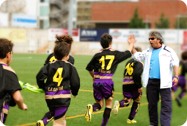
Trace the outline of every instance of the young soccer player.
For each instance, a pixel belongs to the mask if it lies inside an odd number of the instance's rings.
[[[50,111],[46,113],[42,119],[37,122],[37,126],[44,126],[48,124],[48,122],[54,119],[53,126],[66,126],[66,122],[65,115],[67,111],[70,104],[71,98],[71,94],[75,97],[78,93],[80,86],[80,79],[76,69],[71,63],[67,62],[68,58],[69,60],[70,45],[65,42],[57,43],[54,49],[54,56],[58,59],[54,62],[47,64],[41,68],[36,77],[38,86],[44,90],[45,94],[45,98],[47,105]]]
[[[73,38],[69,35],[62,35],[60,36],[56,35],[56,39],[55,44],[62,43],[60,42],[65,42],[69,44],[70,46],[70,50],[71,48],[71,46],[73,42]],[[50,62],[53,62],[57,60],[55,56],[54,57],[54,53],[53,53],[49,54],[49,55],[45,61],[44,65]],[[74,57],[70,55],[69,56],[68,62],[72,63],[73,65],[74,63]]]
[[[179,87],[181,90],[181,91],[175,99],[175,102],[176,100],[177,104],[180,108],[181,105],[182,107],[181,100],[184,96],[186,94],[187,88],[186,81],[187,65],[187,51],[183,51],[185,52],[182,52],[181,56],[181,60],[179,66],[180,64],[179,69],[179,77],[178,84],[173,86],[172,89],[173,96],[175,96],[175,94],[174,94],[177,90]]]
[[[9,66],[11,61],[12,61],[12,55],[13,44],[10,40],[2,38],[0,38],[0,86],[0,121],[3,123],[5,123],[8,113],[9,109],[10,106],[14,106],[17,104],[19,108],[23,110],[27,110],[27,105],[24,103],[23,98],[20,91],[21,89],[20,84],[19,86],[18,78],[14,70]]]
[[[129,124],[133,124],[138,122],[134,119],[134,118],[139,108],[139,106],[142,94],[142,88],[141,77],[143,70],[143,64],[139,61],[137,61],[137,60],[133,58],[126,62],[124,73],[123,76],[123,86],[122,84],[123,96],[124,96],[122,100],[120,101],[116,100],[114,104],[113,110],[114,114],[118,114],[118,111],[120,107],[126,107],[130,105],[131,100],[133,100],[133,104],[132,104],[130,113],[128,117],[127,122]],[[135,47],[136,51],[141,52],[141,48]]]
[[[106,126],[108,122],[110,115],[112,106],[113,96],[114,84],[112,78],[113,75],[116,69],[118,64],[123,61],[130,57],[131,57],[131,51],[134,45],[134,43],[129,43],[130,46],[129,46],[128,50],[127,50],[123,52],[118,51],[111,48],[112,44],[112,36],[106,33],[104,33],[101,37],[100,43],[103,49],[100,52],[96,53],[88,64],[86,68],[86,70],[88,70],[90,74],[93,79],[93,85],[94,97],[96,102],[92,105],[93,104],[88,104],[87,106],[87,110],[85,114],[85,117],[87,121],[91,121],[91,116],[93,111],[94,112],[100,110],[104,105],[104,101],[105,103],[105,107],[103,115],[103,119],[101,125],[102,126]]]

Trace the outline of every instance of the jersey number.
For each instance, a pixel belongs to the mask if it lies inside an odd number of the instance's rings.
[[[56,60],[55,56],[54,56],[50,58],[49,62],[51,63],[55,61],[56,61]]]
[[[114,55],[105,55],[107,56],[102,56],[99,61],[101,64],[102,62],[101,66],[102,70],[103,68],[104,70],[106,65],[106,70],[109,70],[111,67],[114,60]],[[105,64],[105,60],[109,60],[109,61],[107,65]]]
[[[125,68],[126,70],[126,71],[125,75],[129,74],[127,75],[132,75],[132,74],[134,70],[133,68],[134,64],[135,63],[128,63]]]
[[[64,68],[58,68],[56,72],[53,77],[53,82],[57,82],[59,84],[56,86],[60,86],[60,85],[63,79],[62,75],[63,69]]]

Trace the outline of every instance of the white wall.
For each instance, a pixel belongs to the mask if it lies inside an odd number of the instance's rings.
[[[19,6],[19,2],[21,6],[22,4],[24,7],[22,11],[15,13],[11,13],[14,14],[21,14],[27,16],[25,17],[31,16],[37,18],[38,14],[38,4],[39,0],[18,0],[18,5],[15,5],[10,8],[11,9],[16,8],[16,6]],[[0,21],[0,27],[7,27],[9,23],[8,17],[8,13],[1,10],[0,13],[0,18],[1,16]],[[1,7],[0,5],[0,7],[4,8],[3,6],[3,2]],[[25,4],[25,5],[23,4],[24,2]]]
[[[55,34],[50,34],[48,30],[27,29],[9,28],[0,28],[0,37],[8,38],[9,39],[13,41],[15,46],[14,51],[16,53],[27,53],[31,52],[36,53],[47,53],[47,51],[49,51],[53,50],[54,45],[54,41],[50,41],[49,39],[50,37],[48,36],[54,35],[55,37]],[[181,45],[184,44],[187,48],[187,28],[186,30],[182,30],[176,31],[171,30],[161,31],[163,32],[168,33],[163,35],[165,38],[165,44],[172,47],[179,55],[182,50],[181,49]],[[72,46],[72,52],[73,54],[82,55],[92,55],[100,50],[101,48],[99,41],[91,42],[82,42],[78,40],[74,39],[74,42]],[[122,51],[122,50],[126,50],[128,47],[127,36],[122,36],[124,37],[117,36],[121,39],[124,39],[124,41],[116,41],[117,39],[116,37],[113,41],[113,48]],[[142,40],[137,38],[142,38],[138,33],[139,32],[137,29],[136,33],[137,33],[135,36],[137,39],[136,46],[138,46],[142,47],[142,49],[148,48],[149,46],[148,38],[146,37],[145,37],[145,41],[140,41]],[[144,35],[142,36],[147,36],[148,35]],[[144,33],[144,32],[140,30],[140,31]],[[126,30],[129,31],[127,28]],[[125,31],[123,32],[126,33]],[[124,34],[119,34],[122,35]],[[78,37],[79,39],[79,34]]]
[[[26,4],[26,6],[24,10],[26,15],[34,16],[38,16],[38,6],[39,0],[25,0]]]

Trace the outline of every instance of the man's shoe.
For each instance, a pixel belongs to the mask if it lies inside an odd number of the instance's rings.
[[[114,114],[118,114],[119,108],[120,106],[119,101],[116,100],[114,103],[113,109],[112,110]]]
[[[44,124],[42,120],[38,120],[36,124],[36,126],[44,126]]]
[[[178,106],[181,107],[182,106],[181,102],[179,98],[174,99],[176,100]]]
[[[88,104],[87,107],[86,113],[85,114],[85,118],[87,122],[90,122],[91,121],[91,117],[93,112],[93,108],[91,104]]]
[[[133,124],[137,123],[137,121],[133,119],[134,120],[127,119],[127,124]]]

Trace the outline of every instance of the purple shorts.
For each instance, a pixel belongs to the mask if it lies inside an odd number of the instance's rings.
[[[140,100],[142,93],[141,95],[138,91],[138,89],[134,89],[136,90],[130,91],[126,92],[128,91],[123,91],[123,95],[125,99],[126,98],[136,100],[139,102],[140,102]]]
[[[114,88],[113,84],[114,85],[112,80],[110,79],[103,80],[105,79],[101,80],[99,80],[94,82],[93,87],[93,89],[94,93],[93,91],[94,97],[95,99],[99,101],[103,99],[103,98],[106,99],[107,99],[113,96],[113,92]]]

